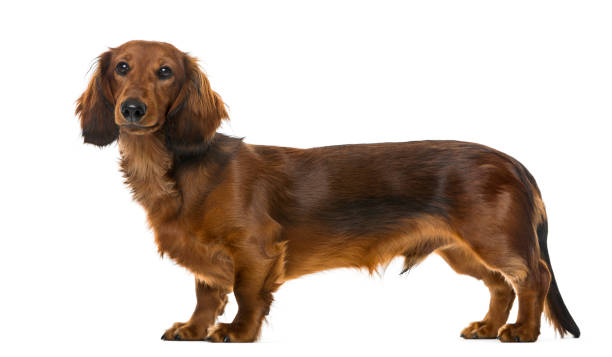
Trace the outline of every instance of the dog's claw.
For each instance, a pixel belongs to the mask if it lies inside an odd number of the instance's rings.
[[[461,333],[460,336],[460,337],[465,339],[466,338],[465,334]]]
[[[479,339],[479,337],[477,333],[474,333],[472,336],[473,339]]]
[[[519,336],[515,336],[514,339],[516,342],[520,342],[520,337]]]
[[[211,337],[207,337],[203,339],[205,340],[204,341],[208,342],[212,342],[212,338]]]
[[[224,337],[223,342],[230,342],[230,340],[229,336],[225,336],[227,337]]]
[[[177,334],[174,336],[174,340],[179,341],[181,341],[182,340],[180,336]]]
[[[165,334],[166,333],[162,334],[161,339],[161,340],[165,340]]]

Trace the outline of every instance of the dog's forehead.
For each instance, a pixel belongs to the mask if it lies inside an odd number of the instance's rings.
[[[161,42],[147,41],[130,41],[114,49],[115,58],[119,60],[134,61],[145,63],[151,63],[158,64],[162,62],[179,62],[182,55],[180,51],[170,44]]]

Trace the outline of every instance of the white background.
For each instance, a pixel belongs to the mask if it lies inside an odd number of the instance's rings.
[[[612,112],[612,13],[609,1],[371,1],[186,2],[176,1],[23,2],[3,5],[0,22],[2,41],[0,89],[1,106],[0,247],[0,354],[4,356],[215,355],[421,355],[425,354],[568,355],[602,353],[609,334],[610,180],[610,120]],[[485,315],[489,293],[479,281],[456,274],[434,255],[408,275],[399,277],[400,261],[395,261],[381,277],[354,270],[329,271],[288,282],[278,292],[259,344],[211,344],[200,342],[162,342],[158,338],[171,323],[188,319],[195,304],[194,280],[184,269],[157,255],[152,233],[146,228],[144,211],[131,198],[118,170],[116,145],[102,150],[82,143],[73,103],[86,86],[95,57],[106,49],[132,39],[162,40],[198,57],[211,82],[229,106],[231,119],[222,132],[245,137],[248,143],[308,147],[332,144],[429,139],[457,139],[483,143],[513,155],[527,166],[539,182],[548,209],[550,254],[561,292],[584,337],[559,339],[545,321],[537,344],[507,345],[494,341],[466,341],[459,338],[460,329]],[[230,322],[237,308],[232,300],[221,320]]]

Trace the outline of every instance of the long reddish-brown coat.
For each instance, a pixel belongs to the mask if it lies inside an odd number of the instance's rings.
[[[222,119],[228,117],[223,104],[193,59],[166,43],[132,41],[101,55],[98,68],[87,90],[79,99],[77,108],[86,142],[104,146],[118,139],[122,159],[121,167],[137,201],[145,208],[161,254],[166,254],[195,274],[198,303],[190,321],[176,324],[164,333],[163,339],[208,339],[214,341],[254,341],[272,301],[272,293],[286,280],[317,271],[340,267],[359,267],[373,271],[398,256],[404,256],[406,271],[432,252],[440,254],[456,271],[482,279],[492,292],[489,314],[481,321],[470,324],[461,334],[468,339],[498,337],[503,341],[534,341],[539,334],[540,316],[545,306],[558,332],[580,335],[557,290],[546,247],[546,212],[535,180],[521,164],[507,155],[478,144],[450,141],[430,141],[336,146],[306,149],[250,145],[239,139],[215,133]],[[225,306],[229,291],[234,292],[240,308],[232,324],[213,324]],[[516,293],[520,302],[517,324],[505,324]],[[137,121],[124,108],[129,100],[143,105]]]

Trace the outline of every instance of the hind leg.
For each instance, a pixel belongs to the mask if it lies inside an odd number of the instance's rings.
[[[519,305],[518,317],[516,323],[504,325],[498,332],[498,338],[503,342],[531,342],[536,341],[540,333],[540,322],[545,300],[548,290],[550,282],[550,272],[544,263],[539,260],[537,267],[529,269],[527,276],[523,279],[512,281],[517,290]]]
[[[471,252],[456,245],[436,251],[457,273],[472,276],[483,281],[488,288],[491,294],[489,310],[483,320],[479,321],[473,322],[461,331],[461,337],[468,339],[475,339],[496,338],[500,327],[506,323],[511,308],[515,297],[515,293],[510,285],[500,273],[490,269],[480,262]]]
[[[500,230],[496,233],[480,235],[475,232],[466,236],[471,237],[467,242],[471,249],[487,267],[500,273],[511,283],[518,297],[518,315],[516,323],[504,325],[498,332],[498,338],[504,342],[534,342],[540,334],[540,320],[550,281],[550,273],[547,267],[540,259],[535,233],[527,220],[499,223],[495,227]],[[533,231],[533,237],[529,232]]]

